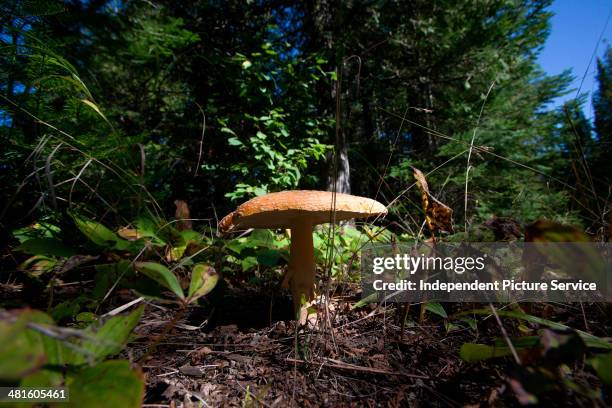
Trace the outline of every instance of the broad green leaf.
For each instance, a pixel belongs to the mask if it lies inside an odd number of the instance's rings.
[[[246,256],[241,262],[242,271],[245,272],[253,268],[254,268],[258,265],[257,258],[253,256]]]
[[[268,248],[274,247],[273,246],[275,236],[270,230],[264,229],[255,229],[247,238],[248,245]]]
[[[144,394],[144,379],[142,373],[138,370],[133,370],[127,360],[111,360],[83,370],[76,373],[68,385],[70,389],[70,400],[66,407],[108,408],[106,407],[137,408],[141,406]]]
[[[441,304],[437,302],[427,302],[426,306],[426,310],[439,316],[445,319],[449,317]]]
[[[21,243],[23,243],[30,239],[35,238],[51,238],[62,231],[60,228],[52,224],[44,222],[38,222],[23,228],[17,229],[12,231],[12,235]]]
[[[260,186],[256,186],[254,189],[254,194],[257,196],[259,196],[267,194],[268,192],[267,188],[261,187]]]
[[[73,215],[73,218],[80,231],[85,235],[94,243],[99,246],[109,248],[114,247],[119,239],[116,234],[102,224],[96,222],[79,216]]]
[[[197,264],[193,267],[189,291],[189,298],[193,301],[211,292],[218,282],[219,276],[215,269],[205,264]]]
[[[26,241],[17,247],[16,250],[23,252],[27,254],[66,257],[74,256],[76,252],[64,245],[60,241],[54,238],[34,238]]]
[[[192,230],[184,230],[179,232],[181,238],[184,243],[195,242],[201,242],[202,240],[202,235],[196,231]]]
[[[244,144],[236,137],[232,137],[228,139],[228,144],[231,146],[241,146]]]
[[[541,345],[541,336],[525,336],[521,337],[514,337],[510,339],[513,345],[517,350],[526,348],[530,348],[537,347]],[[496,338],[494,344],[497,347],[507,347],[506,339],[500,338]]]
[[[90,239],[96,245],[106,248],[110,248],[122,251],[141,251],[143,243],[140,241],[131,242],[121,238],[112,231],[102,224],[86,218],[71,214],[71,215],[80,231]]]
[[[243,249],[248,248],[250,247],[246,240],[246,238],[238,238],[240,239],[235,239],[230,241],[226,244],[226,248],[238,254],[240,254]]]
[[[47,358],[43,341],[42,336],[39,332],[35,331],[28,327],[30,323],[48,319],[42,312],[27,310],[15,310],[17,311],[6,312],[0,315],[0,364],[0,380],[11,381],[18,380],[34,372],[47,363]]]
[[[20,387],[29,388],[47,388],[58,387],[62,386],[63,380],[63,376],[61,372],[44,369],[41,369],[26,377],[21,380],[19,384]],[[32,406],[28,404],[22,406]]]
[[[460,356],[465,362],[473,363],[497,357],[502,357],[506,356],[511,355],[511,350],[507,347],[498,347],[482,344],[468,343],[464,343],[461,347],[460,352]]]
[[[53,337],[41,334],[45,351],[47,358],[47,364],[54,366],[61,366],[70,363],[70,360],[74,354],[74,351],[65,345],[66,339],[65,341],[59,340]],[[53,327],[54,323],[51,317],[39,311],[40,316],[36,322],[45,325],[48,327]]]
[[[588,361],[593,367],[596,371],[598,375],[603,382],[608,385],[612,385],[612,353],[598,355]]]
[[[134,222],[137,232],[143,237],[149,238],[154,245],[158,245],[162,246],[166,244],[165,240],[158,236],[159,232],[159,227],[154,220],[144,217],[138,217]]]
[[[107,357],[115,355],[121,351],[128,339],[132,331],[136,326],[142,315],[145,306],[141,306],[125,316],[113,316],[100,327],[95,323],[84,330],[85,340],[81,343],[81,347],[85,352],[82,361],[72,362],[74,364],[85,362],[87,358],[92,358],[97,361],[100,361]]]
[[[38,310],[15,310],[0,316],[0,352],[0,378],[10,372],[10,362],[17,360],[21,369],[28,368],[37,358],[44,358],[44,364],[58,366],[70,363],[74,352],[63,344],[69,340],[60,340],[48,334],[56,329],[53,319],[48,315]],[[34,361],[29,357],[23,360],[27,353],[36,353]],[[6,324],[13,326],[6,337]],[[29,376],[40,371],[30,370],[25,374]]]
[[[184,294],[178,280],[174,274],[164,266],[160,264],[152,262],[139,262],[135,264],[136,269],[147,276],[156,281],[163,286],[171,290],[175,295],[181,299],[184,299]]]

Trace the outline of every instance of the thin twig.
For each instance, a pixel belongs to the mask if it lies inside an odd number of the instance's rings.
[[[521,366],[521,361],[515,348],[507,333],[495,308],[492,303],[489,303],[490,308],[499,326],[503,336],[517,364]]]
[[[475,139],[477,131],[479,126],[486,102],[493,87],[496,81],[494,80],[491,84],[486,94],[479,113],[476,124],[474,128],[468,152],[467,162],[466,166],[465,183],[464,206],[464,230],[466,238],[467,239],[469,235],[468,224],[468,192],[469,172],[471,167],[470,162]]]
[[[206,125],[206,117],[205,113],[201,107],[197,102],[195,102],[202,115],[203,119],[202,128],[202,132],[200,141],[199,145],[199,149],[198,158],[195,169],[194,176],[198,176],[198,170],[200,166],[202,156],[203,148],[203,144],[205,135]]]
[[[373,374],[388,375],[400,376],[412,378],[429,379],[429,377],[427,376],[409,373],[397,372],[369,367],[360,366],[329,358],[320,358],[325,363],[324,365],[331,368],[347,370],[359,372],[364,372]],[[310,361],[288,358],[284,359],[289,362],[294,363],[313,365],[319,365],[322,361]]]
[[[144,298],[145,297],[140,297],[136,299],[116,308],[112,310],[101,316],[102,317],[109,317],[114,316],[118,314],[136,304],[141,302]]]

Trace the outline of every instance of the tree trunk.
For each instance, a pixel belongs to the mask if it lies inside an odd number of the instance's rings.
[[[341,142],[336,144],[334,153],[330,158],[330,174],[328,178],[327,189],[329,191],[334,191],[340,193],[351,194],[350,181],[350,167],[348,155],[348,147],[345,138],[341,137]]]

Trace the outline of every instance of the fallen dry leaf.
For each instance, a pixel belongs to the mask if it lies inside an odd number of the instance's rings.
[[[430,231],[433,233],[437,231],[442,231],[451,233],[454,232],[452,218],[453,210],[435,198],[430,192],[427,181],[423,173],[418,168],[413,168],[413,173],[416,180],[416,183],[420,191],[423,209],[425,213],[426,222]]]
[[[127,227],[123,227],[117,231],[117,234],[122,238],[131,241],[135,241],[141,238],[143,238],[143,235],[138,232],[138,230]]]

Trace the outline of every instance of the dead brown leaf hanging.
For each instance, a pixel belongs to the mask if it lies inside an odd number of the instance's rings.
[[[176,199],[174,203],[176,207],[175,217],[177,220],[177,228],[179,231],[188,230],[192,230],[192,223],[190,219],[190,211],[186,201]]]
[[[442,231],[451,233],[454,232],[452,218],[453,210],[449,207],[438,200],[430,193],[427,181],[423,173],[418,169],[413,167],[413,173],[416,180],[416,183],[420,191],[423,209],[425,213],[425,217],[428,228],[433,233],[437,231]]]

